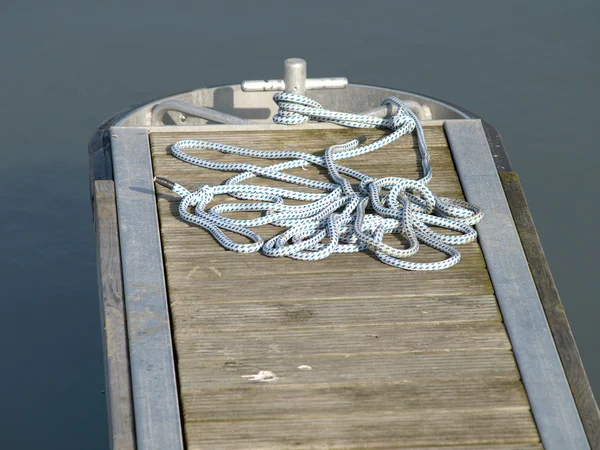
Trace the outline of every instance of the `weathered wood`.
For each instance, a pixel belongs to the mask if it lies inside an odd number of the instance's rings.
[[[262,300],[294,300],[304,298],[326,299],[345,298],[391,298],[415,297],[420,295],[435,296],[443,296],[449,293],[459,296],[467,296],[488,295],[493,293],[489,280],[489,276],[485,269],[448,271],[443,275],[436,273],[407,272],[395,277],[394,283],[389,283],[391,276],[389,272],[380,272],[364,273],[357,267],[353,272],[329,274],[299,273],[293,273],[293,288],[289,289],[290,276],[286,274],[273,274],[268,277],[268,289],[264,280],[256,277],[250,271],[231,278],[217,277],[211,280],[209,289],[197,290],[198,283],[184,274],[169,272],[167,276],[170,286],[169,291],[174,298],[173,303],[183,300],[197,300],[201,302],[204,298],[209,298],[213,301],[235,301],[240,295],[245,301]],[[352,290],[340,289],[344,284],[351,286]],[[427,293],[423,294],[423,285],[427,285]]]
[[[543,450],[542,444],[502,444],[500,445],[483,445],[469,446],[467,450]],[[414,450],[465,450],[464,447],[449,446],[445,446],[425,447],[398,447],[399,446],[391,447],[379,447],[382,449],[389,450],[393,449]]]
[[[105,366],[106,388],[110,449],[135,450],[135,437],[126,327],[122,279],[114,185],[113,180],[95,180],[94,185],[94,208],[97,260],[100,300],[100,316],[102,325]]]
[[[367,414],[348,412],[331,416],[321,415],[317,412],[308,416],[265,420],[249,418],[237,421],[188,421],[186,430],[189,449],[217,448],[222,449],[278,449],[287,448],[310,449],[318,448],[337,449],[348,449],[387,448],[392,444],[399,448],[403,446],[454,445],[459,441],[465,449],[468,445],[491,444],[535,443],[539,440],[529,410],[521,408],[511,408],[490,410],[478,408],[470,411],[460,412],[444,410],[409,413],[382,414],[378,412]]]
[[[259,254],[239,255],[223,250],[208,233],[177,218],[177,196],[159,187],[157,197],[171,313],[178,360],[178,374],[188,448],[403,448],[419,446],[463,446],[480,445],[484,448],[538,448],[539,441],[479,245],[475,243],[460,248],[464,261],[447,271],[428,273],[403,271],[384,265],[371,254],[334,255],[325,261],[309,262],[269,258]],[[168,146],[180,139],[197,139],[266,150],[299,148],[318,153],[330,144],[342,142],[358,135],[357,131],[337,128],[242,131],[212,127],[205,132],[181,133],[158,131],[151,133],[154,173],[190,187],[223,182],[232,175],[191,166],[168,155]],[[415,137],[411,135],[367,156],[348,160],[343,164],[374,176],[422,177]],[[462,198],[462,191],[441,126],[425,127],[434,173],[431,188],[440,195]],[[261,166],[274,163],[193,150],[189,153],[218,161],[250,161]],[[311,179],[327,180],[325,171],[313,167],[288,171]],[[271,370],[279,378],[272,382],[256,382],[244,377]],[[444,256],[424,247],[414,261],[432,261]],[[265,226],[256,231],[270,237],[280,228]],[[369,140],[382,135],[381,130],[364,130]],[[390,244],[402,247],[407,242],[388,236]],[[276,185],[280,182],[258,179],[246,182]],[[211,204],[233,200],[222,196]],[[234,217],[254,217],[245,212]]]
[[[318,376],[307,376],[311,381],[294,384],[276,384],[256,383],[239,386],[212,388],[193,387],[189,389],[182,385],[182,395],[188,395],[190,399],[185,405],[184,414],[193,421],[233,421],[250,417],[254,419],[300,418],[315,415],[330,417],[352,411],[362,415],[378,414],[382,416],[398,414],[435,412],[441,410],[451,410],[458,413],[486,407],[492,402],[499,408],[528,410],[529,406],[526,394],[519,380],[506,381],[502,380],[449,380],[414,383],[402,381],[372,382],[367,378],[363,381],[346,383],[340,382],[333,384],[321,383]],[[230,407],[233,400],[236,408]],[[356,411],[358,402],[361,411]],[[295,369],[299,372],[310,372]]]
[[[471,380],[493,380],[518,381],[520,376],[510,349],[493,349],[485,348],[478,350],[471,348],[463,351],[414,352],[401,354],[385,352],[364,354],[355,352],[337,355],[327,354],[296,355],[278,354],[256,358],[245,356],[235,358],[230,355],[207,355],[199,358],[192,353],[183,353],[179,356],[180,384],[183,389],[238,386],[247,387],[249,382],[243,376],[257,373],[261,370],[269,370],[281,377],[276,384],[289,385],[299,385],[307,382],[334,385],[338,383],[347,384],[353,382],[392,382],[399,381],[416,384],[426,382],[459,380],[465,382]],[[309,365],[312,370],[301,370],[297,367]]]
[[[198,311],[197,302],[193,300],[189,302],[180,301],[171,306],[179,319],[178,326],[191,330],[211,328],[217,331],[237,331],[267,328],[271,330],[299,327],[328,327],[346,323],[366,325],[394,325],[433,322],[464,322],[466,317],[470,321],[492,322],[501,320],[494,295],[475,297],[435,297],[411,298],[400,300],[392,298],[378,298],[375,303],[370,299],[336,299],[325,301],[318,299],[304,299],[287,302],[279,300],[252,302],[241,301],[235,302],[220,302],[204,301],[202,310]]]
[[[559,295],[544,253],[523,191],[517,174],[513,172],[501,172],[500,177],[519,235],[541,301],[575,401],[590,444],[591,449],[600,449],[600,412],[588,379]]]
[[[256,275],[267,275],[281,273],[288,273],[291,268],[301,273],[328,273],[351,272],[358,266],[362,271],[377,272],[397,272],[396,268],[382,264],[369,252],[340,255],[336,254],[325,260],[306,262],[306,264],[298,264],[289,259],[280,259],[270,258],[257,254],[242,255],[238,258],[232,259],[229,252],[224,252],[222,247],[211,237],[203,235],[191,240],[183,230],[179,236],[170,230],[168,241],[171,248],[165,249],[165,255],[180,274],[186,274],[186,277],[196,279],[221,277],[225,274],[249,271]],[[461,264],[448,269],[452,271],[473,267],[481,268],[484,264],[483,258],[479,247],[475,242],[461,247]],[[439,260],[443,255],[427,246],[411,259],[416,261]],[[384,242],[398,246],[405,245],[404,241],[393,239],[384,239]],[[203,256],[202,261],[196,258],[200,252]]]
[[[274,355],[341,355],[357,353],[387,353],[396,355],[404,353],[433,351],[440,352],[490,349],[505,350],[511,348],[502,324],[497,322],[433,323],[411,324],[396,326],[385,325],[371,326],[362,326],[351,324],[325,328],[308,326],[304,328],[277,330],[260,330],[232,332],[217,332],[209,327],[196,330],[180,328],[175,320],[178,350],[184,353],[190,352],[199,357],[259,358]]]
[[[237,259],[232,260],[230,253],[224,253],[222,247],[210,234],[202,232],[195,225],[184,222],[174,215],[178,214],[175,201],[169,202],[163,198],[158,201],[159,210],[163,211],[163,221],[162,228],[163,239],[167,241],[164,252],[171,261],[177,261],[193,263],[205,261],[195,257],[199,254],[211,258],[216,257],[210,265],[220,264],[223,268],[230,267],[233,271],[236,264],[247,266],[251,264],[257,265],[256,270],[260,272],[270,273],[280,271],[283,266],[288,271],[290,263],[296,270],[307,271],[328,267],[328,271],[339,272],[342,268],[358,267],[365,270],[389,270],[398,271],[384,266],[369,252],[346,255],[332,255],[332,259],[325,262],[316,261],[303,264],[286,259],[272,259],[259,254],[238,255]],[[462,257],[461,264],[450,270],[455,270],[472,265],[479,267],[484,266],[484,261],[478,243],[473,243],[459,247]],[[444,257],[442,253],[423,245],[418,254],[411,259],[417,261],[438,260]],[[385,243],[402,249],[408,245],[408,241],[397,235],[386,235],[384,239]],[[281,228],[269,225],[253,228],[259,234],[269,238],[281,232]],[[224,233],[236,242],[245,243],[244,238],[228,232]],[[249,216],[240,214],[238,218],[249,218]],[[336,264],[330,264],[334,259]]]
[[[169,145],[180,140],[196,139],[224,143],[250,148],[263,149],[303,149],[303,151],[312,151],[323,150],[329,146],[340,143],[362,134],[370,140],[388,132],[375,129],[350,129],[327,125],[323,127],[315,127],[311,129],[300,127],[275,127],[276,130],[265,131],[261,130],[253,131],[259,126],[254,126],[242,128],[238,126],[233,127],[229,126],[206,127],[201,129],[197,126],[194,131],[180,131],[180,126],[175,130],[158,129],[150,133],[152,146],[160,149],[163,145]],[[442,127],[438,124],[422,123],[428,148],[447,147],[447,140]],[[417,148],[416,133],[401,137],[393,143],[395,148],[413,150]],[[317,140],[311,142],[312,136],[317,136]]]
[[[232,262],[229,254],[224,252],[222,248],[213,240],[203,243],[181,240],[178,248],[186,247],[180,252],[175,251],[176,240],[169,239],[169,243],[174,247],[165,252],[166,256],[177,269],[178,273],[184,274],[189,278],[198,280],[221,277],[225,274],[248,271],[258,276],[282,273],[288,273],[291,268],[300,273],[326,273],[353,272],[358,264],[363,272],[398,272],[394,267],[384,266],[369,252],[347,255],[333,255],[325,261],[316,261],[300,265],[294,264],[291,260],[275,259],[257,255],[243,255]],[[448,270],[454,271],[463,270],[469,267],[482,268],[483,260],[479,247],[472,244],[461,247],[461,264]],[[424,249],[411,259],[417,261],[438,260],[443,256],[433,250]],[[197,256],[201,252],[205,259],[198,261]],[[391,245],[398,245],[398,241],[391,241]]]

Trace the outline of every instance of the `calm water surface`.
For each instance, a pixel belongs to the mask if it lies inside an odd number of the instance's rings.
[[[4,362],[0,375],[2,407],[0,449],[107,449],[103,368],[98,311],[95,258],[89,200],[86,145],[88,138],[103,119],[128,106],[179,91],[249,79],[280,77],[282,61],[291,55],[308,59],[310,76],[346,76],[353,82],[387,86],[423,93],[454,102],[481,115],[501,131],[515,169],[519,172],[550,264],[594,389],[600,395],[600,359],[598,355],[600,306],[597,232],[600,157],[597,142],[600,67],[598,55],[600,3],[589,1],[452,1],[317,1],[290,2],[260,1],[180,2],[44,1],[4,2],[0,8],[0,126],[1,134],[0,193],[2,208],[0,251],[0,273],[2,305],[0,349]]]

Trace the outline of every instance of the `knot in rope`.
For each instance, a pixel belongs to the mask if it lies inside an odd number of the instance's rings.
[[[285,256],[300,260],[319,260],[336,253],[349,253],[371,249],[383,263],[409,270],[441,270],[460,262],[460,253],[453,247],[474,241],[478,235],[473,227],[484,216],[479,208],[464,201],[438,197],[427,186],[432,177],[429,155],[421,125],[415,114],[394,97],[386,98],[383,103],[397,105],[398,111],[389,118],[383,118],[325,110],[318,102],[307,97],[288,93],[278,93],[273,97],[280,110],[272,117],[275,123],[290,125],[316,120],[356,128],[388,128],[391,133],[367,145],[363,137],[329,147],[322,156],[298,151],[261,151],[203,141],[179,141],[171,146],[172,155],[186,162],[209,169],[239,173],[218,186],[204,186],[194,192],[168,180],[157,179],[158,183],[168,187],[182,197],[179,207],[181,219],[200,226],[209,231],[224,248],[240,253],[249,253],[261,250],[266,256],[277,257]],[[424,174],[418,181],[399,177],[374,178],[343,165],[338,161],[372,152],[415,130]],[[288,161],[267,166],[244,163],[223,163],[199,158],[184,152],[191,149],[212,151],[262,159],[284,159]],[[265,186],[240,184],[253,177],[268,178],[319,190],[323,193],[312,193]],[[284,170],[306,166],[310,164],[326,168],[331,183],[286,174]],[[448,255],[445,260],[428,263],[419,263],[405,260],[418,252],[421,243]],[[250,228],[268,224],[288,229],[266,241]],[[409,242],[408,248],[397,248],[382,242],[386,234],[402,234]],[[252,202],[244,203],[223,203],[206,210],[208,203],[218,194]],[[263,212],[262,216],[255,219],[232,219],[223,214],[237,211]],[[244,236],[253,242],[247,244],[236,243],[225,234],[224,230]],[[430,226],[444,228],[459,234],[434,233]],[[305,201],[299,205],[286,204],[285,199]],[[358,191],[354,189],[348,178],[359,180]]]

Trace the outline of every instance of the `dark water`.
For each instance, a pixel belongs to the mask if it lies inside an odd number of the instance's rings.
[[[0,166],[1,218],[0,222],[1,340],[2,368],[0,372],[1,414],[0,449],[102,449],[107,447],[103,372],[98,314],[95,259],[89,202],[86,145],[89,136],[103,119],[128,106],[179,91],[249,79],[279,77],[283,59],[293,56],[307,58],[311,76],[346,76],[352,81],[416,91],[451,101],[480,114],[501,131],[514,166],[520,174],[549,261],[595,392],[600,393],[598,256],[600,247],[595,234],[599,217],[597,181],[600,158],[597,142],[600,66],[599,61],[598,1],[451,1],[304,1],[300,2],[268,1],[91,2],[39,1],[1,3],[0,8],[0,120],[2,159]]]

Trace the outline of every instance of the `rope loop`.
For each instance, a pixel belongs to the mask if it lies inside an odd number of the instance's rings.
[[[208,169],[238,173],[219,186],[206,185],[193,192],[176,183],[161,179],[155,181],[182,197],[179,207],[180,218],[208,230],[225,249],[240,253],[260,252],[271,257],[287,257],[300,260],[321,260],[335,253],[351,253],[370,249],[384,263],[407,270],[442,270],[460,262],[460,253],[453,247],[473,242],[478,236],[473,226],[482,219],[483,213],[478,207],[462,200],[438,197],[427,186],[432,177],[429,154],[420,122],[414,113],[395,97],[387,97],[381,105],[395,105],[398,111],[388,118],[384,118],[326,110],[321,104],[307,97],[284,92],[275,94],[273,98],[279,109],[273,117],[275,123],[293,125],[315,120],[355,128],[387,128],[392,132],[364,146],[365,138],[361,137],[327,148],[322,156],[300,151],[262,151],[203,141],[185,140],[173,144],[170,149],[172,155],[183,161]],[[370,153],[415,130],[424,174],[419,180],[396,177],[375,178],[340,164],[342,160]],[[206,150],[260,159],[277,159],[286,161],[266,166],[243,163],[225,163],[189,155],[188,150]],[[285,173],[287,169],[304,168],[310,164],[327,169],[330,181],[324,182]],[[254,177],[268,178],[319,191],[319,193],[242,183]],[[448,256],[436,262],[415,262],[405,260],[417,254],[422,243]],[[269,224],[287,229],[267,241],[250,228]],[[383,243],[387,234],[401,234],[408,240],[408,247],[399,248]],[[218,195],[226,195],[247,202],[223,203],[206,210],[208,204]],[[264,213],[253,219],[233,219],[223,214],[240,211]],[[224,230],[249,239],[250,243],[241,244],[233,241]],[[432,231],[431,226],[448,230],[451,234]],[[288,204],[285,200],[301,200],[302,204]],[[357,190],[349,179],[358,181]]]

